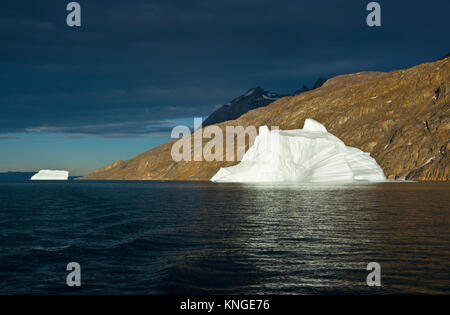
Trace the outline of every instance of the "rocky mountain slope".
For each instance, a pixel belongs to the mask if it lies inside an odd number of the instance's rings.
[[[226,125],[259,126],[263,125],[278,126],[282,129],[298,129],[302,127],[306,118],[312,118],[325,125],[330,132],[343,140],[346,144],[371,153],[390,179],[449,180],[450,118],[449,106],[450,94],[450,57],[431,63],[427,63],[405,70],[396,71],[391,73],[365,72],[338,76],[329,80],[320,88],[294,96],[284,97],[266,106],[252,110],[235,120],[217,125],[224,130]],[[174,162],[171,157],[171,148],[174,140],[140,155],[130,161],[119,161],[85,176],[84,179],[125,179],[148,180],[209,180],[221,167],[233,165],[238,162]]]

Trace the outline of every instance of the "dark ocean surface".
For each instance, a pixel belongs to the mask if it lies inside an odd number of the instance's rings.
[[[450,294],[450,183],[385,183],[379,184],[298,186],[225,184],[181,182],[68,181],[64,182],[0,182],[0,294],[393,294]],[[382,287],[368,287],[366,265],[377,261],[381,266]],[[81,267],[81,287],[67,287],[66,281],[68,262],[78,262]]]

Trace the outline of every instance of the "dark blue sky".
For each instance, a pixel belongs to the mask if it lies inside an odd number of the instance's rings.
[[[281,93],[291,92],[304,84],[312,85],[316,78],[367,70],[390,71],[437,59],[450,51],[449,29],[450,2],[446,0],[411,1],[403,0],[378,1],[382,9],[382,27],[370,29],[366,24],[366,5],[371,1],[353,0],[244,0],[116,1],[78,1],[82,9],[82,28],[71,28],[66,25],[66,6],[70,1],[56,0],[2,2],[0,14],[0,170],[32,170],[47,167],[68,169],[77,174],[82,174],[115,160],[129,158],[167,140],[167,132],[173,123],[197,116],[206,116],[219,106],[257,85]]]

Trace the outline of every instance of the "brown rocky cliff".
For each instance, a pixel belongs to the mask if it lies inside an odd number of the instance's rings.
[[[228,125],[257,126],[278,126],[282,129],[301,129],[306,118],[312,118],[325,125],[329,131],[344,141],[347,145],[356,147],[371,153],[383,169],[389,179],[440,180],[449,180],[449,158],[447,153],[450,148],[450,115],[449,110],[450,88],[449,78],[450,72],[450,57],[442,60],[391,73],[365,72],[339,76],[329,80],[320,88],[297,96],[283,98],[267,106],[250,111],[236,120],[222,123],[217,125],[223,129]],[[230,162],[174,162],[171,157],[171,148],[174,140],[127,161],[120,161],[87,175],[82,179],[123,179],[146,180],[208,180],[222,167],[237,164]]]

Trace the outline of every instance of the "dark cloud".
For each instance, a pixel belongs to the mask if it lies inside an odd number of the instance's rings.
[[[117,138],[134,137],[165,135],[170,132],[172,128],[167,125],[177,125],[177,122],[173,121],[144,121],[140,120],[138,121],[126,121],[114,123],[83,125],[51,126],[43,126],[27,128],[24,131],[31,133],[56,133],[69,134],[69,135],[54,137],[60,139],[68,139],[83,138],[87,135],[91,135]]]
[[[14,140],[19,139],[19,137],[13,136],[1,136],[0,134],[0,140]]]
[[[389,71],[436,59],[448,52],[450,42],[447,33],[450,23],[447,17],[450,5],[447,0],[411,1],[379,1],[382,8],[382,28],[369,28],[365,23],[367,1],[355,0],[338,1],[330,0],[223,0],[95,1],[79,1],[82,8],[82,28],[70,28],[65,25],[67,1],[53,0],[28,3],[11,1],[3,4],[0,13],[0,133],[32,131],[65,133],[69,136],[84,134],[112,137],[137,136],[167,132],[167,127],[158,126],[158,122],[184,117],[203,116],[212,112],[217,104],[225,103],[249,88],[258,85],[282,93],[290,92],[305,84],[311,85],[317,77],[329,77],[337,74],[368,70]]]

